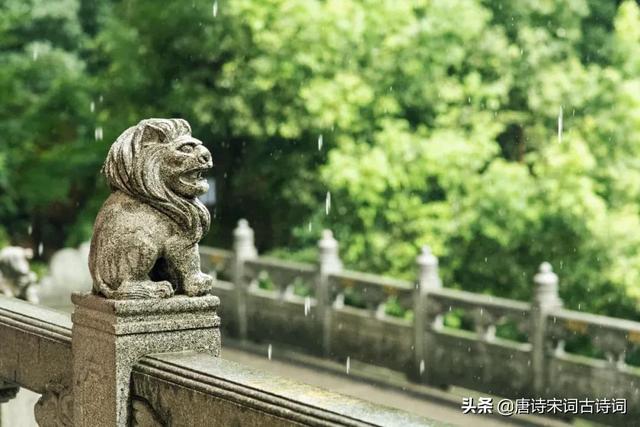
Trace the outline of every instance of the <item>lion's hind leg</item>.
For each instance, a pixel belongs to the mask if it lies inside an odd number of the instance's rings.
[[[131,234],[121,233],[127,239],[118,240],[114,239],[97,242],[96,250],[93,255],[94,269],[94,290],[108,298],[121,300],[132,299],[167,298],[173,295],[174,290],[170,282],[165,278],[154,280],[148,276],[159,255],[158,245],[144,228],[140,228]]]

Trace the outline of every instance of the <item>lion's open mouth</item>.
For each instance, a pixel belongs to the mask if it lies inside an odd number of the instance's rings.
[[[205,175],[208,170],[207,168],[198,168],[185,172],[180,178],[184,183],[192,185],[198,185],[201,181],[205,180]]]

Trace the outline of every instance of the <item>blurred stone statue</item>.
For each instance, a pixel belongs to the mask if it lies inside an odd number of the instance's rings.
[[[112,299],[167,298],[175,292],[193,296],[209,293],[213,286],[213,278],[200,271],[198,243],[211,224],[209,211],[196,197],[209,189],[204,175],[212,166],[211,154],[201,141],[191,136],[191,126],[183,119],[146,119],[124,131],[112,145],[102,170],[112,191],[96,217],[89,255],[89,267],[93,281],[93,292]]]
[[[33,302],[37,302],[37,294],[35,291],[35,286],[37,282],[37,277],[35,273],[30,270],[29,260],[33,258],[33,253],[32,249],[13,246],[10,246],[0,249],[0,293],[10,297],[15,297]]]

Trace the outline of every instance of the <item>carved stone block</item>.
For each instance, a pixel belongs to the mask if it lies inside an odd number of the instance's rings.
[[[221,348],[219,325],[220,320],[216,313],[220,300],[214,296],[191,297],[181,296],[165,299],[127,300],[115,300],[88,293],[75,293],[72,297],[75,307],[72,332],[74,416],[74,425],[82,427],[99,425],[124,426],[128,424],[130,415],[130,378],[133,365],[146,354],[189,350],[203,352],[218,356]]]

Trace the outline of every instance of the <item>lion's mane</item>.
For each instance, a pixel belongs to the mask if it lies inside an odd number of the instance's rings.
[[[168,216],[186,230],[192,230],[200,223],[204,234],[208,231],[210,224],[210,215],[207,209],[197,197],[187,198],[177,194],[168,187],[161,177],[160,168],[163,157],[163,151],[167,149],[170,142],[180,137],[191,136],[191,128],[187,121],[180,119],[148,119],[142,121],[123,132],[111,146],[102,170],[112,191],[120,191],[140,200]]]

